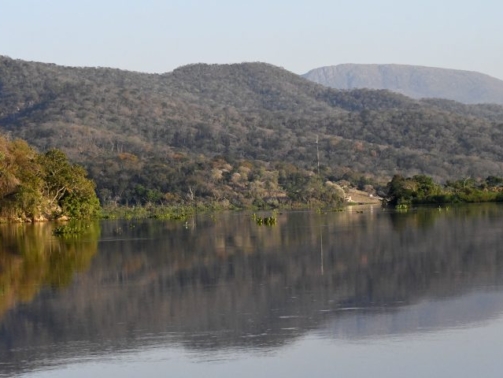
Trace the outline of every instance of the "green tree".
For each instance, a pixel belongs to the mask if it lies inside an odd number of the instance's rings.
[[[86,178],[86,172],[84,168],[70,163],[65,154],[61,151],[56,149],[52,149],[39,157],[39,161],[43,169],[43,192],[45,196],[50,202],[51,206],[59,206],[64,214],[71,217],[82,218],[87,218],[96,216],[100,208],[93,181]]]
[[[0,135],[0,217],[7,219],[13,219],[20,220],[52,218],[60,215],[67,215],[74,218],[82,218],[95,216],[100,208],[99,202],[96,196],[94,182],[86,178],[86,172],[82,167],[70,163],[62,151],[54,149],[40,155],[24,141],[20,140],[10,141]]]
[[[402,205],[407,205],[411,204],[412,200],[412,191],[410,187],[409,183],[407,179],[400,175],[394,175],[391,181],[388,183],[387,188],[388,193],[387,198],[388,203],[393,206]]]

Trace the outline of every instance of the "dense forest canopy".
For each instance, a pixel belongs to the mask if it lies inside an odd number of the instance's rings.
[[[95,192],[94,182],[86,178],[86,172],[82,167],[70,163],[63,151],[52,149],[40,155],[24,141],[18,139],[12,141],[0,136],[0,220],[39,220],[54,219],[63,217],[82,218],[92,217],[96,215],[100,208],[99,202]]]
[[[95,181],[102,201],[133,203],[177,197],[185,199],[195,196],[232,200],[230,193],[248,193],[257,188],[250,201],[265,200],[279,191],[291,198],[296,195],[300,198],[315,186],[320,193],[327,188],[325,183],[346,179],[352,181],[387,181],[396,173],[406,176],[426,174],[438,181],[463,177],[484,178],[491,175],[500,176],[503,169],[503,107],[495,105],[464,105],[444,100],[415,100],[386,91],[361,90],[343,91],[326,88],[280,68],[262,63],[248,63],[229,65],[191,64],[162,75],[137,73],[105,68],[74,68],[16,60],[0,56],[0,130],[12,137],[23,138],[43,152],[55,147],[65,152],[70,160],[84,166]],[[296,181],[301,187],[290,190],[284,186],[292,174],[301,177]],[[300,185],[318,179],[316,184]]]
[[[485,180],[476,180],[469,178],[452,181],[447,181],[444,185],[440,185],[434,182],[431,177],[420,175],[406,178],[400,175],[395,175],[387,185],[387,191],[386,202],[391,205],[400,208],[406,208],[411,205],[418,204],[440,204],[468,202],[503,202],[503,178],[489,175]]]

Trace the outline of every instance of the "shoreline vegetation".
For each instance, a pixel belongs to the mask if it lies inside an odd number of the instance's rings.
[[[125,203],[118,198],[112,198],[97,194],[103,191],[87,175],[87,171],[82,167],[71,163],[62,151],[54,149],[39,154],[24,141],[17,139],[12,141],[0,136],[0,222],[39,222],[52,220],[61,221],[98,218],[107,219],[134,219],[149,218],[167,220],[185,220],[197,212],[209,212],[225,210],[286,210],[291,209],[340,210],[347,206],[359,204],[377,204],[404,210],[417,205],[439,205],[481,202],[503,202],[503,178],[492,176],[482,179],[467,178],[438,184],[430,177],[422,174],[407,178],[397,174],[385,185],[374,182],[364,176],[348,177],[335,177],[329,174],[329,169],[318,169],[316,173],[290,165],[268,165],[264,162],[244,161],[235,164],[239,172],[232,172],[232,168],[224,157],[208,158],[204,163],[212,168],[206,181],[196,183],[194,174],[186,173],[176,192],[162,193],[159,188],[136,185],[133,193],[129,193]],[[60,228],[61,234],[72,233],[73,227]]]
[[[38,222],[50,220],[60,220],[94,218],[99,215],[101,207],[95,189],[95,183],[87,177],[87,172],[83,167],[71,163],[63,152],[57,149],[50,149],[44,153],[38,153],[25,141],[17,139],[11,141],[4,137],[0,136],[0,220],[15,222]]]
[[[385,188],[387,193],[382,204],[399,209],[406,209],[416,205],[441,205],[470,203],[503,202],[503,178],[495,176],[489,176],[485,179],[476,180],[472,178],[467,178],[454,181],[447,181],[442,185],[435,183],[432,178],[424,175],[417,175],[406,178],[400,175],[395,175]]]

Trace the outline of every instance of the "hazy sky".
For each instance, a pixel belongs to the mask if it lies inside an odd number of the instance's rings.
[[[313,68],[344,63],[398,63],[462,69],[482,72],[503,79],[503,0],[424,0],[420,1],[370,0],[257,0],[253,1],[201,0],[0,0],[0,54],[15,58],[74,66],[106,66],[146,72],[165,72],[189,63],[231,63],[247,61],[262,61],[280,66],[297,73],[304,73]]]

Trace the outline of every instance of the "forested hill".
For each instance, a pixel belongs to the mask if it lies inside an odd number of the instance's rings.
[[[503,104],[503,81],[481,73],[468,71],[408,65],[388,64],[342,64],[340,65],[316,68],[303,75],[307,79],[336,89],[354,89],[358,88],[385,89],[404,94],[413,98],[441,98],[453,100],[468,104],[487,103]]]
[[[43,151],[53,147],[61,148],[73,160],[86,166],[100,188],[111,196],[120,197],[134,184],[155,188],[161,192],[176,192],[187,176],[202,171],[189,185],[203,194],[210,182],[229,184],[240,174],[242,190],[255,181],[265,185],[264,170],[270,169],[269,183],[274,186],[289,171],[283,164],[290,163],[307,171],[316,171],[318,146],[321,175],[332,180],[363,174],[377,178],[388,178],[395,173],[407,175],[422,173],[441,179],[500,175],[503,168],[503,106],[467,105],[446,101],[418,101],[387,91],[360,90],[342,91],[321,86],[280,68],[262,63],[248,63],[229,65],[213,65],[199,64],[182,67],[165,74],[145,74],[106,68],[72,68],[0,57],[0,130],[10,136],[23,138]],[[261,168],[256,165],[257,160],[271,163]],[[202,175],[217,168],[213,178]],[[208,163],[218,155],[221,163]],[[241,165],[244,159],[251,161],[246,168]],[[253,170],[245,175],[244,168]]]

